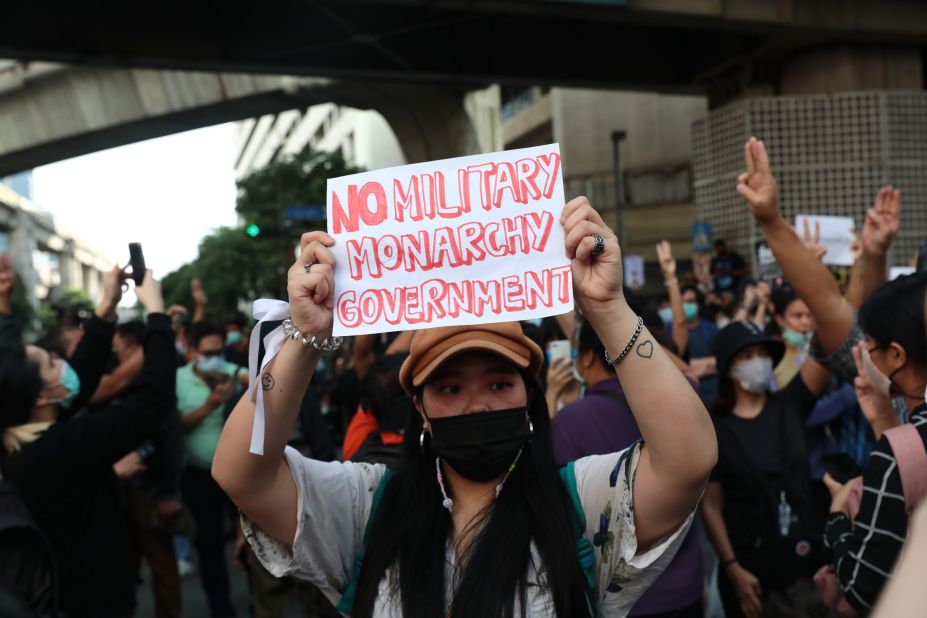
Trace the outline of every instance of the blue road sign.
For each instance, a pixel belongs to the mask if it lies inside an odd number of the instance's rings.
[[[326,207],[318,205],[299,205],[286,208],[286,218],[290,221],[324,221],[326,218]]]

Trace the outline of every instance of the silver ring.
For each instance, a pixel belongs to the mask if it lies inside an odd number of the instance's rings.
[[[599,256],[603,254],[605,249],[605,241],[603,237],[597,234],[593,236],[595,244],[591,252],[591,256],[595,257]]]
[[[305,273],[310,274],[311,272],[311,267],[315,264],[313,263],[308,263],[304,264]]]

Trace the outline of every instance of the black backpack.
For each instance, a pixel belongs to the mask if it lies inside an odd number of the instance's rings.
[[[18,600],[26,611],[26,615],[42,617],[52,617],[57,615],[58,605],[58,578],[53,550],[45,534],[39,529],[15,486],[8,481],[0,480],[0,588],[7,596]]]

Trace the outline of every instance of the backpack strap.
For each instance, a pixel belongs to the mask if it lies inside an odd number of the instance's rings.
[[[590,609],[594,616],[598,616],[598,605],[595,569],[595,556],[594,547],[584,535],[586,527],[586,518],[578,492],[574,470],[574,462],[570,462],[565,466],[559,469],[559,473],[570,498],[576,517],[576,523],[574,534],[578,564],[583,574],[584,586]]]
[[[374,495],[369,516],[366,525],[363,537],[363,546],[358,550],[351,579],[336,607],[337,611],[345,615],[353,614],[353,607],[359,578],[364,558],[364,553],[382,495],[389,481],[394,474],[391,470],[387,469],[378,485]]]
[[[906,512],[910,514],[921,499],[927,495],[927,452],[923,441],[916,427],[909,423],[887,430],[884,434],[888,441],[895,456],[899,471],[904,495]]]

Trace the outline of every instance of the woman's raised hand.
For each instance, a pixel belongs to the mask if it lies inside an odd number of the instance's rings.
[[[307,338],[312,336],[325,337],[331,334],[333,325],[334,287],[333,273],[335,265],[335,258],[329,248],[334,245],[334,239],[321,230],[302,234],[300,256],[288,272],[288,292],[291,318],[296,328]]]
[[[624,302],[622,287],[623,276],[621,252],[617,238],[610,228],[606,226],[601,217],[585,197],[577,197],[566,204],[561,219],[565,233],[566,256],[571,259],[575,300],[585,316],[608,316],[616,302]],[[596,251],[597,237],[602,239],[601,252]]]

